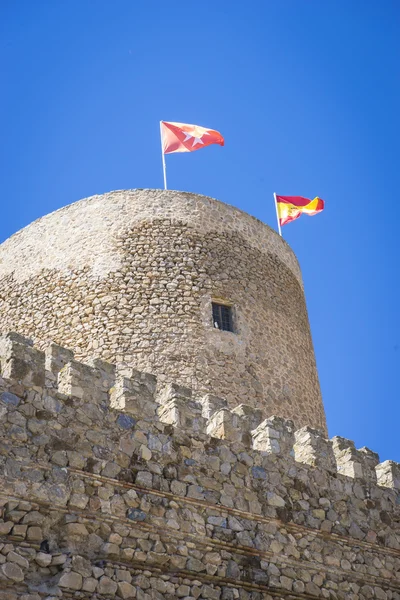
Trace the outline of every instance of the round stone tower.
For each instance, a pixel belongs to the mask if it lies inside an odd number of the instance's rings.
[[[296,258],[288,244],[266,225],[238,209],[207,197],[182,192],[154,190],[131,190],[114,192],[82,200],[41,218],[14,235],[0,246],[0,330],[17,332],[32,338],[38,346],[45,347],[50,340],[73,350],[77,359],[95,356],[113,362],[122,362],[157,375],[160,381],[171,381],[193,388],[199,395],[207,392],[223,397],[233,406],[243,403],[261,408],[266,416],[277,415],[293,419],[297,427],[305,425],[326,429],[325,421],[300,271]]]

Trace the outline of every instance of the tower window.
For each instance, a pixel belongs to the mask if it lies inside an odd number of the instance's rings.
[[[228,331],[233,332],[232,311],[232,307],[224,304],[220,304],[212,301],[212,307],[213,323],[214,327],[224,331]]]

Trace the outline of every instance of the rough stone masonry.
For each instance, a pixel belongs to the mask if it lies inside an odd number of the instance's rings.
[[[339,436],[328,440],[300,272],[294,254],[283,240],[262,223],[236,209],[209,198],[178,192],[138,190],[115,192],[81,201],[35,222],[0,245],[0,401],[0,600],[114,599],[163,600],[299,600],[317,598],[337,600],[400,600],[400,465],[391,461],[380,463],[375,453]],[[224,302],[232,308],[234,332],[213,328],[211,302]]]
[[[259,410],[243,404],[230,411],[223,399],[207,394],[202,397],[184,387],[170,383],[158,391],[156,377],[122,365],[115,366],[95,358],[89,365],[74,361],[72,352],[52,343],[43,353],[18,334],[7,334],[0,339],[0,507],[0,600],[31,600],[136,598],[140,600],[208,599],[221,600],[263,600],[324,598],[342,600],[400,600],[400,465],[389,461],[380,464],[377,455],[365,448],[357,450],[351,441],[338,437],[329,440],[310,426],[295,430],[292,421],[277,417],[263,418]]]
[[[16,234],[0,246],[0,332],[16,331],[32,339],[42,349],[51,341],[74,350],[77,359],[95,356],[113,362],[124,362],[137,369],[157,374],[160,382],[175,382],[203,393],[210,392],[225,398],[232,407],[242,402],[263,410],[265,416],[273,414],[292,419],[297,426],[310,425],[327,431],[300,271],[295,256],[285,241],[265,224],[235,208],[206,197],[181,192],[152,190],[116,191],[75,203],[38,220]],[[216,299],[232,306],[235,333],[218,330],[213,325],[211,302]]]

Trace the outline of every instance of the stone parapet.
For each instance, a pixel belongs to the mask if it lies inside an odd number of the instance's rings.
[[[158,386],[154,376],[105,363],[80,364],[61,348],[38,354],[30,341],[11,333],[0,340],[0,508],[0,600],[56,598],[139,598],[143,600],[185,598],[262,600],[324,598],[363,600],[369,598],[396,600],[400,599],[400,536],[399,465],[390,461],[377,464],[377,455],[365,449],[356,450],[353,443],[342,438],[326,439],[321,432],[305,427],[294,432],[293,422],[272,416],[261,422],[259,412],[242,404],[229,411],[220,397],[199,397],[191,390],[178,385]],[[8,365],[18,360],[18,369]]]

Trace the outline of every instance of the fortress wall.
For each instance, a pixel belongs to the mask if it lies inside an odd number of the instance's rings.
[[[12,329],[32,338],[42,348],[51,340],[74,350],[78,359],[94,356],[114,362],[124,362],[138,369],[156,373],[160,382],[174,381],[202,393],[210,391],[226,398],[232,407],[238,400],[262,409],[265,415],[273,413],[294,420],[298,427],[305,425],[326,428],[300,272],[296,258],[286,243],[266,225],[238,210],[209,198],[185,193],[153,190],[115,192],[83,200],[40,219],[0,245],[0,307],[2,332]],[[235,334],[216,330],[212,322],[211,301],[215,297],[233,304]]]
[[[198,397],[192,390],[173,384],[159,390],[155,376],[96,360],[87,365],[74,361],[71,352],[52,344],[44,354],[19,335],[10,334],[0,339],[0,446],[1,504],[0,598],[34,600],[51,597],[103,599],[112,597],[171,600],[178,598],[266,600],[320,598],[363,600],[369,598],[395,600],[400,598],[400,465],[388,461],[380,464],[377,455],[367,449],[355,450],[353,443],[342,438],[325,439],[322,433],[307,427],[295,431],[291,421],[274,417],[262,421],[261,411],[242,405],[231,411],[217,396]]]

